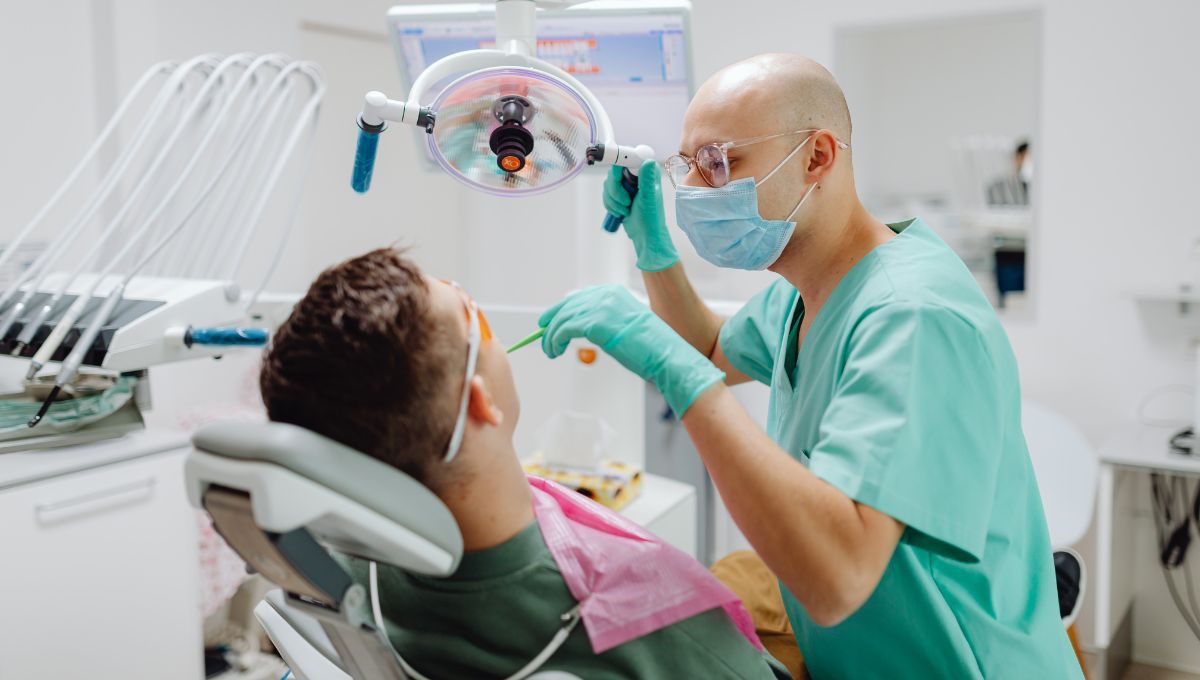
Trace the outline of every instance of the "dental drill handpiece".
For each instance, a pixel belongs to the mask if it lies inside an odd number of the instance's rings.
[[[37,311],[33,319],[27,322],[18,335],[13,349],[9,354],[14,357],[19,356],[26,346],[31,342],[38,331],[58,306],[63,298],[70,283],[76,279],[87,268],[91,266],[99,252],[97,248],[83,260],[78,268],[70,277],[64,278],[56,291]],[[6,318],[4,325],[0,326],[0,338],[4,337],[12,325],[10,319]],[[35,285],[31,287],[30,293],[40,289],[45,276],[45,272]],[[28,300],[24,299],[17,304],[23,309]],[[49,263],[45,269],[47,273],[52,268],[53,264]]]
[[[87,351],[91,346],[104,323],[93,323],[88,326],[79,339],[72,351],[63,362],[54,386],[37,413],[27,424],[30,428],[35,427],[43,418],[64,386],[75,374],[79,368]],[[100,307],[96,312],[96,319],[108,319],[117,305],[123,297],[126,282],[122,282],[113,289]]]

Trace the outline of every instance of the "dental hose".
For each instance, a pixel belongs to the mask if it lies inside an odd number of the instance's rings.
[[[109,294],[62,364],[55,385],[39,411],[27,424],[32,428],[39,423],[62,387],[66,385],[81,365],[87,351],[122,297],[127,283],[174,238],[191,220],[205,198],[209,195],[254,127],[248,124],[237,132],[232,150],[228,151],[215,176],[200,193],[186,214],[150,250]],[[47,361],[63,340],[68,331],[83,312],[83,308],[99,284],[126,255],[151,224],[158,219],[163,209],[192,171],[198,157],[192,157],[182,175],[153,213],[113,259],[87,293],[80,296],[55,327],[30,365],[29,377],[34,376]],[[227,111],[234,96],[239,94],[250,76],[259,64],[274,57],[269,55],[257,59],[248,67],[235,86],[230,101],[224,104],[218,114],[218,124]],[[219,126],[214,124],[200,142],[199,148],[206,148]],[[286,69],[275,78],[268,91],[274,90],[290,71]]]

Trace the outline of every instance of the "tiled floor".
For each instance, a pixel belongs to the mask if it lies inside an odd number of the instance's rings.
[[[1124,680],[1200,680],[1200,675],[1139,664],[1132,664],[1124,675]]]
[[[1153,666],[1134,663],[1129,666],[1122,680],[1200,680],[1200,675]],[[1092,654],[1084,651],[1084,662],[1090,670],[1098,667],[1100,661]],[[1090,676],[1090,680],[1095,680],[1094,676]]]

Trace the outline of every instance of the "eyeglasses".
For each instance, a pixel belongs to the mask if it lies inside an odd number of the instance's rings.
[[[444,280],[443,282],[455,288],[463,303],[468,325],[468,349],[466,371],[456,422],[443,461],[448,464],[457,454],[461,446],[466,424],[466,414],[469,401],[471,379],[475,374],[480,344],[492,339],[493,335],[486,318],[475,302],[457,282]]]
[[[822,131],[818,129],[806,129],[789,132],[778,133],[740,140],[721,143],[712,143],[701,146],[697,151],[694,159],[682,153],[671,156],[662,164],[675,189],[685,183],[686,178],[690,173],[693,166],[698,170],[701,177],[710,187],[719,188],[727,184],[730,178],[728,151],[783,137],[807,133],[811,135]],[[849,145],[834,137],[839,149],[848,149]]]

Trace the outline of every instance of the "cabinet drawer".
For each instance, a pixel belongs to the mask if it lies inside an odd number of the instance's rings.
[[[0,598],[0,678],[196,678],[202,675],[198,572],[199,566],[195,512],[187,503],[182,474],[185,449],[180,449],[0,491]]]

